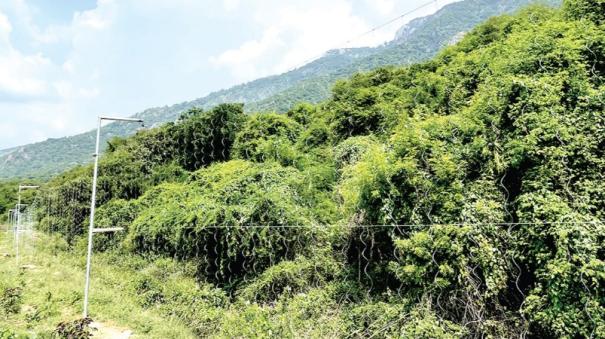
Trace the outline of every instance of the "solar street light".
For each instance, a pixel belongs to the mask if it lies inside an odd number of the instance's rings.
[[[93,155],[95,159],[94,161],[93,180],[90,215],[88,239],[86,275],[84,293],[83,317],[88,318],[88,305],[90,281],[93,235],[96,233],[102,233],[115,232],[123,230],[122,228],[110,228],[100,229],[94,227],[94,222],[96,203],[97,184],[98,174],[98,167],[100,152],[100,142],[101,130],[103,121],[118,121],[132,123],[139,123],[144,127],[144,122],[142,119],[132,118],[100,117],[99,116],[98,123],[95,152]]]

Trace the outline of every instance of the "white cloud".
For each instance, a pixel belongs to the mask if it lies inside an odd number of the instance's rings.
[[[239,48],[228,50],[216,57],[210,57],[210,63],[219,67],[227,67],[236,78],[243,80],[251,79],[257,76],[257,68],[254,63],[260,58],[268,54],[275,47],[282,44],[280,37],[281,32],[275,25],[267,28],[260,39],[256,39],[245,42]]]
[[[66,36],[64,33],[66,27],[54,25],[49,26],[42,30],[35,22],[33,16],[33,12],[25,0],[4,0],[3,5],[10,9],[13,15],[12,18],[17,26],[24,30],[30,38],[32,40],[28,42],[33,45],[38,44],[50,44],[59,42],[61,38]]]
[[[393,36],[391,32],[378,32],[368,35],[347,44],[348,40],[370,29],[370,25],[362,18],[354,14],[351,2],[344,0],[323,1],[315,0],[302,2],[288,2],[266,1],[257,7],[253,15],[256,23],[262,27],[262,34],[259,38],[246,41],[236,48],[230,49],[216,56],[210,58],[210,62],[217,67],[225,68],[236,78],[242,81],[246,81],[263,76],[282,72],[297,67],[331,49],[337,48],[367,46],[381,43]]]
[[[106,8],[104,7],[99,7],[98,9],[81,12],[75,14],[74,21],[74,27],[82,29],[86,29],[101,30],[108,27],[110,24],[110,20],[103,15],[105,11],[101,10]],[[107,3],[110,5],[112,3]]]
[[[223,6],[226,11],[233,11],[238,9],[240,5],[240,1],[238,0],[223,0]]]
[[[378,12],[379,14],[384,15],[394,15],[393,11],[395,8],[395,1],[393,0],[365,0],[366,4]]]
[[[0,11],[0,55],[8,53],[12,48],[10,41],[10,34],[12,31],[12,26],[7,16]]]
[[[81,130],[82,114],[78,114],[75,102],[82,99],[95,98],[100,94],[99,89],[93,86],[77,86],[70,75],[75,73],[73,64],[68,61],[62,64],[55,64],[49,57],[38,51],[26,53],[18,49],[11,40],[14,27],[6,14],[0,11],[0,110],[4,116],[0,124],[0,142],[7,146],[16,145],[9,140],[22,140],[26,142],[39,141],[50,136],[64,136]],[[69,39],[74,30],[52,29],[53,32],[62,34],[52,37],[48,33],[45,39],[41,38],[40,30],[27,20],[28,9],[23,1],[18,0],[13,2],[19,14],[25,14],[26,16],[17,16],[15,20],[21,20],[19,27],[25,31],[33,45],[40,43],[54,43],[61,39]],[[30,26],[23,26],[24,20]]]
[[[38,73],[43,73],[45,68],[50,67],[50,62],[40,55],[26,56],[20,54],[14,51],[10,51],[5,55],[0,56],[0,94],[6,98],[13,99],[32,97],[41,97],[47,95],[48,87],[44,79],[38,77]]]
[[[10,35],[12,31],[12,26],[7,16],[0,11],[0,98],[7,101],[16,100],[22,100],[25,98],[36,98],[47,95],[47,85],[44,79],[38,75],[48,72],[52,65],[48,59],[39,54],[33,55],[25,55],[21,53],[13,47],[10,41]]]
[[[0,123],[0,133],[3,137],[4,138],[11,139],[16,137],[18,132],[18,128],[17,127],[14,123],[10,122],[4,122]]]
[[[69,104],[64,102],[41,102],[35,105],[16,105],[4,102],[0,102],[0,111],[11,116],[10,122],[5,119],[0,124],[0,128],[2,140],[8,140],[16,138],[20,139],[25,138],[31,141],[39,141],[49,137],[54,137],[65,136],[79,126],[78,114],[72,110]]]
[[[353,10],[353,0],[338,0],[324,1],[320,0],[292,1],[266,0],[255,4],[252,16],[262,32],[258,37],[244,42],[240,45],[209,58],[210,63],[219,69],[227,70],[238,81],[247,81],[264,76],[281,73],[303,65],[331,49],[376,46],[392,39],[399,28],[414,18],[431,14],[445,5],[459,0],[440,0],[433,5],[424,7],[378,30],[371,29],[380,22],[385,22],[402,13],[396,11],[397,7],[407,8],[407,11],[425,2],[416,1],[406,6],[399,6],[395,0],[363,0],[368,7],[378,14],[380,21],[369,22],[366,16],[356,15]]]
[[[38,141],[45,138],[75,134],[93,128],[97,115],[108,114],[128,116],[148,107],[176,103],[201,96],[212,86],[213,80],[203,82],[200,73],[205,70],[200,66],[208,56],[200,57],[211,44],[199,39],[216,32],[207,32],[212,23],[206,23],[203,19],[213,1],[187,0],[97,0],[96,8],[73,13],[71,21],[39,27],[32,7],[23,0],[1,0],[0,9],[8,11],[6,15],[0,11],[0,117],[0,131],[19,129],[20,133],[0,133],[0,148]],[[17,29],[19,41],[18,47],[11,43],[11,33]],[[230,2],[229,7],[236,11],[238,3]]]
[[[6,16],[6,15],[1,12],[0,13],[0,33],[2,37],[4,37],[8,35],[12,30],[12,25],[11,25],[9,20]]]

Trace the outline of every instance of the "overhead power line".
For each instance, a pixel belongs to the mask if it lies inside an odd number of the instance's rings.
[[[427,7],[431,5],[435,5],[437,9],[438,0],[431,0],[431,1],[402,14],[388,21],[378,25],[363,33],[362,33],[355,37],[346,41],[343,45],[346,45],[367,35],[375,32],[394,23],[395,22],[400,20],[407,16]]]
[[[287,72],[295,70],[320,58],[325,55],[328,51],[342,48],[366,36],[382,29],[406,17],[430,6],[433,5],[438,9],[438,0],[431,0],[415,8],[401,14],[385,22],[381,23],[362,33],[341,43],[310,58],[305,59],[305,60],[293,67],[288,70]]]

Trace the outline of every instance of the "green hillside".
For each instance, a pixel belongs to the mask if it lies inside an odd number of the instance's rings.
[[[176,120],[183,111],[193,107],[209,108],[221,103],[235,102],[246,103],[246,112],[269,111],[285,112],[298,102],[307,102],[316,103],[329,97],[330,89],[336,80],[348,77],[357,72],[370,70],[381,66],[408,64],[433,57],[438,51],[452,41],[455,36],[468,31],[477,24],[492,16],[515,10],[535,0],[466,0],[446,6],[437,13],[428,17],[414,20],[404,27],[396,39],[388,44],[374,48],[360,48],[331,51],[321,58],[297,69],[286,73],[261,79],[213,93],[203,98],[170,106],[151,108],[135,115],[144,118],[149,126]],[[91,131],[80,135],[50,140],[13,149],[10,153],[0,152],[0,179],[50,177],[76,165],[90,162],[94,144],[95,133]],[[130,125],[113,125],[104,129],[103,140],[107,142],[111,137],[129,135],[135,132]],[[558,4],[559,0],[538,0],[538,2]]]
[[[336,62],[335,67],[324,71],[268,98],[248,104],[247,110],[254,112],[259,111],[272,111],[285,112],[298,102],[318,102],[327,98],[332,85],[336,80],[348,77],[358,72],[369,71],[378,67],[392,65],[406,65],[426,60],[467,32],[471,30],[479,23],[493,16],[514,11],[531,3],[555,6],[561,5],[559,0],[530,1],[526,0],[466,0],[446,6],[433,15],[416,19],[400,29],[395,39],[390,43],[371,49],[371,53],[366,52],[349,63]],[[334,55],[348,55],[356,53],[357,49],[350,50],[332,51]]]
[[[382,68],[336,83],[330,99],[317,104],[302,104],[284,114],[245,114],[240,104],[222,104],[209,110],[190,110],[176,122],[128,138],[113,140],[101,162],[97,227],[125,227],[123,234],[95,238],[95,250],[125,257],[176,260],[184,267],[176,273],[172,268],[123,283],[144,308],[178,319],[200,337],[359,337],[392,338],[513,337],[556,338],[605,337],[605,190],[602,184],[605,171],[605,13],[602,0],[568,0],[561,11],[534,6],[515,15],[490,19],[430,61],[402,68]],[[50,180],[38,196],[41,230],[62,236],[71,246],[82,246],[90,195],[90,167],[81,167]],[[178,275],[196,279],[196,289],[176,289],[166,283]],[[97,298],[91,309],[107,304]],[[147,267],[142,262],[130,267]]]

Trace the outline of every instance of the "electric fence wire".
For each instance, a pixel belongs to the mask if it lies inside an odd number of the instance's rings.
[[[597,220],[599,221],[561,221],[527,222],[492,222],[494,223],[487,222],[479,223],[475,222],[465,223],[460,222],[452,223],[436,223],[414,224],[365,224],[359,225],[337,224],[289,225],[285,224],[281,225],[253,224],[229,225],[210,225],[204,227],[206,228],[220,228],[224,229],[233,228],[327,228],[331,227],[354,228],[421,228],[447,226],[457,226],[462,227],[466,226],[470,227],[477,226],[495,226],[499,227],[520,226],[531,226],[540,225],[544,226],[553,225],[605,225],[605,221]]]

